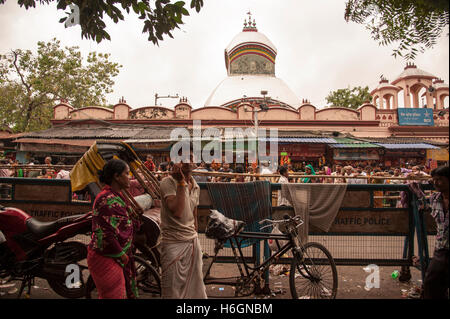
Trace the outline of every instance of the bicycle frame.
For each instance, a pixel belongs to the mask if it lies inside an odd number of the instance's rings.
[[[215,255],[204,276],[204,280],[205,284],[218,284],[235,286],[239,284],[239,280],[246,280],[249,282],[259,275],[261,275],[270,265],[274,263],[287,252],[291,250],[295,253],[296,244],[292,235],[280,234],[272,234],[253,232],[242,232],[236,235],[226,239],[230,241],[231,247],[241,276],[239,277],[216,278],[208,277],[211,269],[217,258],[218,252],[223,248],[223,244],[227,241],[216,241]],[[246,261],[242,251],[241,244],[245,239],[257,239],[264,240],[271,239],[276,240],[278,251],[260,265],[252,267]],[[280,248],[279,240],[289,241]],[[245,274],[242,272],[241,263],[243,264],[245,270]],[[239,252],[239,257],[236,253],[236,247]]]

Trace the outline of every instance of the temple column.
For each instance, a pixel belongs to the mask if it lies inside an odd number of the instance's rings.
[[[393,109],[398,109],[398,94],[394,94],[396,95],[393,95]]]
[[[419,100],[419,96],[418,92],[412,92],[413,100],[413,108],[419,108],[420,103]]]
[[[390,95],[387,95],[386,98],[386,109],[391,109],[390,104]]]
[[[426,96],[426,100],[427,108],[435,109],[434,108],[433,94],[428,92],[428,91],[427,89]]]
[[[410,108],[411,106],[410,93],[409,86],[406,86],[406,89],[403,90],[404,94],[404,107],[406,108]]]

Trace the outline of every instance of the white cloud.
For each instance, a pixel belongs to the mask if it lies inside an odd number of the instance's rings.
[[[124,65],[115,81],[114,92],[108,96],[109,103],[116,103],[123,95],[132,108],[153,105],[155,92],[162,96],[179,94],[188,98],[194,108],[202,107],[213,89],[226,77],[224,50],[236,34],[241,31],[246,14],[250,9],[257,24],[258,30],[266,35],[277,48],[276,75],[285,81],[300,99],[307,98],[319,108],[326,104],[325,98],[330,91],[349,86],[369,85],[370,90],[377,86],[381,73],[391,81],[404,70],[405,62],[400,58],[394,59],[391,55],[393,47],[379,47],[362,24],[345,23],[344,14],[345,1],[327,0],[320,1],[272,0],[207,0],[199,14],[192,10],[180,30],[173,31],[174,39],[168,37],[157,46],[153,45],[142,32],[142,23],[135,14],[125,15],[125,21],[118,24],[107,23],[112,40],[98,44],[94,41],[82,40],[79,27],[66,28],[57,21],[66,14],[54,5],[38,5],[36,9],[24,10],[11,0],[0,6],[0,53],[17,48],[35,50],[37,41],[47,41],[56,36],[66,46],[78,45],[85,56],[91,51],[111,53],[111,60]],[[449,84],[449,45],[448,38],[445,34],[436,47],[418,56],[415,62],[418,67],[439,77]],[[158,102],[172,107],[176,100],[162,99]]]

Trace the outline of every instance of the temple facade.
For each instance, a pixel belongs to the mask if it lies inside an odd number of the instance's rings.
[[[312,104],[307,100],[299,98],[284,81],[276,76],[276,63],[277,49],[269,39],[257,29],[256,22],[249,17],[244,23],[243,30],[234,37],[224,51],[225,64],[227,75],[205,99],[205,105],[191,105],[185,97],[180,98],[178,104],[172,108],[160,106],[130,106],[123,97],[111,108],[91,106],[75,109],[65,100],[54,106],[53,129],[41,132],[25,133],[15,141],[22,152],[37,152],[53,145],[53,151],[77,147],[77,154],[98,139],[120,139],[129,141],[142,152],[163,148],[166,153],[170,146],[167,142],[170,135],[170,130],[177,127],[192,128],[200,120],[202,128],[254,128],[256,116],[258,128],[277,128],[281,137],[298,139],[290,142],[285,140],[283,146],[289,143],[298,145],[290,151],[285,147],[279,151],[299,160],[312,159],[327,153],[330,159],[352,157],[349,152],[339,152],[339,148],[347,150],[351,147],[353,153],[365,154],[365,158],[379,159],[387,153],[374,145],[368,145],[371,141],[385,145],[396,144],[398,149],[391,148],[390,162],[401,156],[394,151],[403,152],[404,158],[421,156],[423,162],[428,148],[422,143],[427,141],[447,150],[448,158],[449,126],[448,106],[449,86],[437,76],[424,71],[411,63],[407,63],[403,71],[391,83],[383,77],[376,88],[371,91],[372,100],[364,103],[356,110],[339,106],[327,107]],[[361,143],[350,143],[346,138],[358,138]],[[344,139],[330,142],[330,138]],[[167,143],[157,147],[156,143]],[[374,154],[367,155],[368,150]]]
[[[194,120],[201,120],[204,127],[246,127],[253,126],[254,116],[253,110],[260,110],[261,106],[266,110],[258,113],[258,123],[260,127],[277,127],[281,130],[315,130],[334,131],[351,134],[357,137],[417,137],[448,143],[449,113],[443,106],[449,95],[449,86],[436,76],[420,69],[410,62],[392,83],[382,77],[378,87],[371,91],[372,101],[368,101],[355,110],[342,107],[325,107],[311,104],[307,99],[300,100],[284,81],[276,76],[276,63],[277,49],[269,39],[257,29],[255,21],[250,16],[245,20],[243,30],[234,37],[226,48],[224,53],[227,76],[208,96],[203,106],[190,105],[187,98],[181,98],[178,104],[173,108],[158,106],[131,107],[123,98],[112,109],[90,106],[78,109],[72,108],[69,104],[62,102],[54,107],[54,118],[52,122],[55,126],[72,121],[95,119],[116,123],[133,123],[137,124],[192,127]],[[404,125],[399,118],[399,109],[428,109],[429,122]]]

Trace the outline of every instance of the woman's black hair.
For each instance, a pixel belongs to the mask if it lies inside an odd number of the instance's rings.
[[[159,166],[161,170],[162,171],[166,171],[167,169],[168,164],[167,162],[163,162],[159,164]]]
[[[235,170],[237,174],[238,173],[244,173],[244,167],[241,165],[237,165]]]
[[[126,168],[128,164],[124,161],[119,159],[111,159],[104,165],[103,169],[98,171],[99,178],[100,182],[104,184],[111,185],[115,173],[121,175]]]
[[[279,173],[280,175],[284,175],[287,171],[287,168],[285,166],[281,166],[279,169]]]
[[[431,175],[432,177],[436,176],[440,176],[447,177],[448,180],[449,170],[449,166],[441,166],[436,168],[431,171]]]

